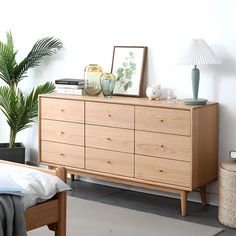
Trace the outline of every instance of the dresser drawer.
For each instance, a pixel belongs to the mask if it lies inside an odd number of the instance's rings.
[[[82,168],[84,168],[84,147],[72,145],[63,144],[50,142],[42,141],[41,144],[41,161],[45,161],[46,162],[51,163],[68,166]]]
[[[86,169],[101,172],[118,175],[132,177],[134,177],[134,155],[132,154],[127,154],[123,153],[104,150],[95,149],[93,148],[86,148]]]
[[[190,111],[185,110],[169,109],[159,108],[155,108],[141,107],[137,106],[135,110],[135,129],[149,131],[177,134],[184,135],[191,135],[190,119],[191,119],[190,115]]]
[[[63,99],[45,98],[41,97],[43,98],[40,98],[41,104],[40,106],[41,118],[48,119],[66,121],[73,122],[84,123],[84,102],[82,101],[67,100]]]
[[[134,130],[116,128],[106,127],[91,125],[86,125],[86,135],[85,133],[86,141],[86,146],[117,151],[132,153],[134,153]]]
[[[84,124],[72,123],[58,121],[46,120],[41,119],[41,139],[44,140],[57,142],[71,144],[84,146]]]
[[[181,136],[168,134],[148,132],[144,131],[135,131],[135,152],[136,154],[140,154],[152,156],[161,157],[172,159],[187,161],[191,161],[192,150],[191,147],[191,137],[185,136]]]
[[[92,124],[108,126],[123,128],[135,129],[134,128],[134,106],[127,105],[109,104],[100,103],[94,102],[86,102],[86,123],[88,124]]]
[[[138,155],[135,155],[135,177],[141,179],[152,181],[187,187],[190,187],[191,179],[190,163],[186,162],[171,160],[164,159]]]

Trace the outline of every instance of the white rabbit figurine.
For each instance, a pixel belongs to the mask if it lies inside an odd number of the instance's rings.
[[[149,99],[150,100],[160,99],[161,95],[161,86],[160,84],[155,86],[153,85],[149,85],[146,90],[146,95]]]

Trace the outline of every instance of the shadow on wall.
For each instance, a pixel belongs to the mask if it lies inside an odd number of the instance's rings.
[[[214,68],[213,81],[217,81],[212,84],[212,88],[214,100],[219,101],[219,163],[224,159],[229,157],[229,151],[232,149],[236,149],[236,115],[236,93],[234,88],[230,87],[231,84],[235,84],[236,76],[236,57],[229,52],[227,52],[225,48],[217,47],[221,53],[222,64],[221,64]]]
[[[236,116],[235,111],[232,110],[231,107],[224,105],[219,105],[219,162],[223,160],[224,159],[229,157],[229,151],[232,149],[236,149],[235,135],[236,127]]]
[[[219,101],[220,99],[220,92],[221,88],[220,88],[223,83],[228,82],[224,80],[227,80],[236,79],[236,60],[233,58],[229,58],[222,60],[222,62],[223,63],[214,68],[213,81],[218,81],[215,83],[213,83],[213,89],[212,87],[213,93],[213,97],[214,95],[215,100]]]
[[[159,69],[158,66],[159,66],[157,62],[155,65],[155,60],[153,56],[153,49],[148,47],[146,62],[145,66],[144,77],[142,91],[142,96],[145,97],[146,97],[146,89],[148,86],[149,85],[156,85],[160,84],[159,77],[159,72],[158,75],[155,71]]]
[[[27,164],[35,166],[38,164],[38,151],[32,148],[28,148],[31,150],[29,150],[29,154],[30,158],[28,159]]]

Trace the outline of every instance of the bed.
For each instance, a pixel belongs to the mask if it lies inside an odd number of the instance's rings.
[[[28,231],[47,225],[49,229],[55,232],[55,236],[66,236],[66,207],[67,195],[66,191],[62,191],[64,192],[59,192],[55,194],[52,198],[44,202],[41,202],[37,204],[27,208],[25,211],[25,219],[26,227],[27,231]],[[67,173],[65,168],[61,167],[54,170],[45,169],[37,167],[34,167],[3,161],[0,160],[0,164],[8,166],[11,165],[13,169],[20,167],[27,168],[27,170],[35,170],[52,175],[58,177],[65,182],[66,182]]]

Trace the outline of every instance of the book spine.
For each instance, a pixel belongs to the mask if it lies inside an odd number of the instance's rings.
[[[60,84],[56,84],[56,88],[61,89],[77,89],[84,88],[84,85],[72,85]]]
[[[55,84],[66,85],[84,85],[84,81],[63,81],[55,80]]]
[[[58,93],[68,94],[83,95],[83,89],[56,89],[55,91]]]

